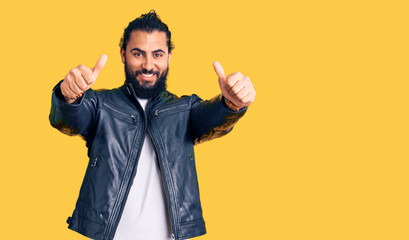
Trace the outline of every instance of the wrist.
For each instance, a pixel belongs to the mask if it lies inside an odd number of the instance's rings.
[[[76,96],[74,97],[68,97],[62,94],[64,99],[66,102],[66,103],[71,104],[78,100],[81,96],[82,98],[83,93],[81,93]]]
[[[241,108],[236,106],[235,104],[225,97],[224,96],[225,103],[231,110],[236,111],[236,112],[240,110]]]

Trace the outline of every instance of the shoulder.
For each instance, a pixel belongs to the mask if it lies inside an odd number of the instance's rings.
[[[122,96],[123,94],[123,92],[122,87],[116,87],[118,88],[107,89],[103,88],[95,89],[92,88],[87,90],[86,92],[96,97],[101,98],[115,96]]]
[[[90,89],[85,92],[88,93],[83,96],[98,106],[100,106],[104,104],[105,103],[110,103],[116,106],[122,105],[126,105],[130,104],[130,100],[128,100],[123,92],[123,89],[120,87],[116,88],[110,89]],[[123,103],[126,102],[126,104]]]
[[[198,96],[195,94],[178,96],[168,91],[166,91],[161,94],[161,101],[169,102],[180,101],[186,101],[189,103],[193,103],[197,101],[202,101],[202,99]]]
[[[197,104],[204,101],[201,98],[195,94],[178,96],[168,91],[161,93],[163,94],[162,101],[166,102],[164,103],[166,104],[170,104],[177,103],[186,104],[192,107]]]

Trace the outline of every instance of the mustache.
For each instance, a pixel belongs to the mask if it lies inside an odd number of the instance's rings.
[[[135,75],[137,76],[137,75],[142,73],[145,74],[154,74],[158,76],[159,76],[159,71],[154,71],[152,70],[148,71],[145,69],[141,70],[139,70],[135,71]]]

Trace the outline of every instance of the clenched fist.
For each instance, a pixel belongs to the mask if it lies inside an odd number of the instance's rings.
[[[256,93],[252,84],[249,77],[244,75],[240,72],[232,73],[226,77],[223,68],[219,62],[215,61],[213,64],[214,69],[219,78],[219,82],[220,88],[228,106],[234,110],[238,111],[241,108],[250,106],[255,100]]]
[[[107,55],[102,55],[97,62],[94,68],[89,68],[83,65],[79,65],[78,67],[71,69],[64,79],[60,86],[62,95],[64,96],[66,102],[70,104],[74,102],[75,100],[83,95],[84,91],[88,90],[94,84],[99,73],[104,67],[107,61]]]

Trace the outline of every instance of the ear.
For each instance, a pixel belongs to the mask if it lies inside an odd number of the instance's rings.
[[[172,52],[173,51],[169,52],[168,63],[168,65],[170,65],[170,61],[172,53]]]
[[[125,56],[125,52],[121,47],[120,52],[121,58],[123,63],[125,64],[125,58],[126,60]]]

